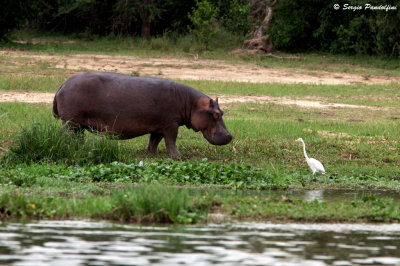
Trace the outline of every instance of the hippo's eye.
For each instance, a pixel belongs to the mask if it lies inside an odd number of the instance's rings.
[[[219,120],[221,116],[221,113],[217,111],[213,113],[213,116],[215,120]]]

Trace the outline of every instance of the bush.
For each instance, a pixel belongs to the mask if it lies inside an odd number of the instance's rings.
[[[223,18],[223,25],[228,31],[237,35],[244,36],[250,32],[252,26],[250,12],[251,7],[250,3],[246,4],[242,4],[237,0],[232,0],[227,14]]]
[[[321,11],[319,15],[321,19],[320,27],[312,34],[319,40],[322,50],[334,53],[359,54],[374,54],[388,56],[399,56],[399,48],[400,30],[398,26],[400,22],[400,14],[399,10],[395,11],[388,11],[380,10],[376,11],[368,10],[361,10],[356,12],[341,10],[335,10],[332,8],[334,1],[325,6]],[[363,7],[367,2],[372,5],[377,6],[383,4],[377,1],[364,1],[356,3]],[[396,5],[395,1],[388,1],[384,3],[394,6]],[[341,3],[337,2],[342,6],[345,2]]]
[[[188,19],[193,23],[193,28],[188,27],[189,30],[195,37],[200,43],[204,44],[206,49],[208,49],[208,45],[211,39],[218,31],[215,25],[216,20],[219,10],[206,0],[199,2],[197,0],[196,4],[197,8],[193,8],[191,13],[188,14]]]
[[[320,45],[318,41],[313,35],[313,32],[317,30],[320,26],[318,14],[322,9],[328,5],[329,1],[308,0],[302,1],[297,0],[293,1],[278,1],[274,9],[274,14],[270,26],[267,31],[270,36],[275,48],[287,51],[291,51],[308,50],[316,48]]]
[[[28,13],[25,4],[29,5],[30,1],[26,1],[27,3],[23,1],[19,0],[15,0],[11,1],[1,1],[0,16],[0,40],[6,39],[8,33],[16,27],[20,25],[24,20],[24,16]]]
[[[296,0],[294,1],[279,1],[274,8],[274,15],[271,25],[267,31],[270,35],[274,45],[279,50],[284,50],[289,52],[300,51],[320,50],[334,53],[357,54],[364,54],[369,55],[374,54],[392,57],[399,56],[400,25],[400,10],[364,10],[352,11],[339,9],[335,10],[332,5],[339,4],[342,8],[345,3],[352,5],[361,5],[363,9],[366,2],[376,7],[383,4],[377,1],[350,1],[350,3],[333,0],[326,0],[322,1],[310,0],[302,1]],[[387,1],[385,4],[396,6],[395,1]]]

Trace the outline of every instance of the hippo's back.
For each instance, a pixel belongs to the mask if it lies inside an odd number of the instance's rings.
[[[64,121],[70,121],[86,128],[92,128],[102,131],[116,131],[129,137],[133,137],[155,131],[169,123],[176,121],[180,124],[179,117],[182,112],[182,105],[187,94],[200,93],[185,85],[161,78],[145,77],[134,77],[126,75],[113,73],[86,73],[73,76],[66,80],[61,86],[57,92],[54,99],[55,113]]]

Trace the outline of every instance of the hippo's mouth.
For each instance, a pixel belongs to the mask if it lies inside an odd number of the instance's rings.
[[[206,140],[207,139],[208,142],[214,145],[224,145],[228,144],[232,140],[232,136],[229,132],[225,133],[219,133],[211,134],[209,131],[205,130],[201,132]]]

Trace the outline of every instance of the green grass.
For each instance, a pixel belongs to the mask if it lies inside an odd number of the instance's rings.
[[[275,198],[267,198],[261,199],[256,196],[238,199],[235,203],[230,206],[230,212],[236,219],[253,220],[267,220],[276,222],[283,221],[320,222],[358,222],[362,221],[375,222],[397,222],[400,218],[400,210],[399,205],[389,198],[378,199],[373,196],[365,196],[360,199],[356,199],[350,202],[325,202],[317,201],[307,202],[300,200],[285,201]]]
[[[31,219],[104,219],[123,222],[148,223],[196,223],[210,221],[214,221],[214,213],[220,213],[218,222],[241,220],[285,222],[291,221],[298,222],[400,222],[400,204],[389,198],[378,199],[374,196],[368,195],[349,201],[320,202],[315,200],[310,202],[297,199],[284,200],[280,197],[270,196],[263,197],[232,193],[225,193],[219,194],[207,189],[193,189],[154,185],[127,186],[104,189],[100,187],[96,194],[86,186],[85,196],[77,196],[69,191],[61,195],[53,192],[59,192],[63,189],[58,187],[50,194],[46,194],[51,186],[49,178],[43,185],[42,190],[38,193],[39,186],[26,188],[22,187],[3,186],[0,196],[0,220]]]
[[[200,134],[181,126],[176,144],[182,155],[181,162],[195,162],[207,157],[209,162],[223,164],[247,165],[265,170],[262,175],[269,178],[282,177],[283,183],[275,182],[271,185],[266,186],[254,184],[253,188],[294,187],[302,186],[299,177],[307,181],[307,185],[327,187],[338,186],[347,187],[368,186],[377,181],[379,187],[396,187],[396,182],[384,185],[378,182],[384,180],[398,180],[400,175],[398,167],[400,160],[398,139],[400,138],[397,122],[388,120],[384,117],[376,116],[377,120],[372,119],[361,122],[349,122],[345,120],[327,119],[325,114],[307,109],[271,104],[236,104],[229,106],[225,116],[225,123],[235,139],[227,146],[212,146]],[[5,115],[0,121],[0,128],[7,129],[0,137],[5,162],[8,164],[45,162],[50,163],[89,165],[119,161],[127,164],[136,163],[141,160],[152,162],[163,160],[170,165],[164,142],[160,144],[160,155],[150,155],[146,153],[148,135],[125,141],[119,141],[87,132],[83,138],[61,129],[59,121],[53,119],[50,106],[15,104],[1,104],[1,106],[14,109],[9,116]],[[308,154],[322,161],[327,171],[327,175],[319,177],[317,184],[308,184],[310,172],[303,157],[301,145],[293,141],[301,136],[306,142]],[[235,181],[237,185],[244,176],[239,175]],[[189,184],[195,184],[195,180],[190,180]],[[346,115],[352,117],[352,112]],[[205,184],[210,181],[205,181],[200,184]],[[179,184],[186,183],[181,180]],[[24,114],[29,114],[27,118]]]
[[[46,77],[41,77],[30,75],[23,75],[19,74],[2,75],[0,77],[0,86],[1,90],[10,91],[25,91],[48,92],[55,92],[60,86],[66,78],[66,74],[61,75],[61,74],[56,75],[53,73],[48,74]]]

